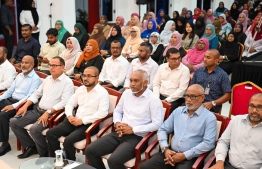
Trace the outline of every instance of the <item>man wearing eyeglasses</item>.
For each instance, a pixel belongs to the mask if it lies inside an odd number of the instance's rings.
[[[262,93],[257,93],[252,96],[247,106],[248,114],[246,115],[240,115],[233,117],[228,126],[218,141],[217,146],[215,152],[216,160],[216,164],[209,169],[260,169],[262,165],[262,143],[261,145],[262,135]],[[228,155],[228,161],[226,158]]]
[[[65,65],[65,61],[61,57],[57,56],[51,59],[49,63],[49,68],[51,75],[47,77],[43,81],[39,88],[29,97],[24,105],[18,111],[13,119],[11,119],[10,126],[13,131],[23,147],[27,149],[25,152],[17,156],[19,159],[25,158],[38,153],[42,157],[48,157],[48,149],[45,136],[41,132],[46,129],[48,124],[48,117],[55,112],[64,108],[71,95],[74,93],[74,86],[72,80],[67,76],[63,73]],[[26,129],[23,128],[28,125],[33,124],[30,128],[28,133]],[[33,105],[33,110],[28,110],[31,105]]]
[[[167,52],[166,56],[167,60],[168,63],[161,64],[157,72],[153,82],[153,91],[160,99],[172,104],[172,111],[183,103],[184,103],[183,95],[185,92],[188,86],[190,78],[190,73],[188,68],[182,63],[181,64],[181,59],[179,51],[175,48],[170,48]]]
[[[196,160],[198,156],[213,149],[215,144],[216,134],[216,119],[215,115],[204,107],[201,102],[205,99],[203,87],[197,84],[189,86],[184,96],[185,100],[186,106],[182,106],[175,109],[172,113],[159,129],[157,135],[158,135],[158,139],[162,152],[157,153],[150,159],[140,165],[140,169],[188,169],[192,167]],[[171,146],[168,146],[168,137],[170,133],[174,133],[174,134],[171,140]]]

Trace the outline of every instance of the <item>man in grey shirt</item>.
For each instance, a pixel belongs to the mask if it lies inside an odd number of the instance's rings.
[[[212,167],[210,169],[260,169],[262,165],[262,146],[261,142],[262,138],[262,93],[257,93],[252,96],[249,102],[248,107],[248,115],[239,115],[234,117],[229,124],[229,125],[219,140],[215,152],[216,160],[216,164]],[[227,162],[226,158],[228,153],[229,158]]]

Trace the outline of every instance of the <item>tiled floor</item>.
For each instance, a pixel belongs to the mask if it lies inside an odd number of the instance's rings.
[[[12,131],[10,129],[10,142],[12,149],[12,150],[5,155],[0,157],[0,159],[4,161],[6,163],[13,169],[19,169],[19,166],[24,162],[28,160],[34,158],[36,158],[40,155],[35,155],[30,157],[26,159],[18,159],[17,156],[18,155],[22,152],[21,151],[17,151],[16,148],[16,138]],[[222,108],[222,115],[227,116],[230,109],[230,105],[228,102],[224,104]],[[80,154],[82,153],[77,153],[76,156],[77,160],[76,161],[84,163],[85,159],[84,155]],[[0,165],[0,169],[5,169],[1,167],[1,163]]]

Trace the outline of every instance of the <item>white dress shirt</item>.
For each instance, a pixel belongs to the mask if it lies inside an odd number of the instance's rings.
[[[113,118],[113,122],[115,123],[119,122],[128,124],[132,129],[134,133],[135,134],[139,136],[144,137],[147,133],[152,132],[158,130],[161,125],[163,122],[164,115],[163,108],[162,104],[160,100],[152,91],[147,88],[141,96],[137,97],[132,93],[131,89],[125,90],[121,97],[119,102],[117,106],[114,111]]]
[[[39,103],[39,108],[46,110],[52,108],[56,110],[59,110],[64,108],[70,97],[71,96],[73,95],[74,91],[74,86],[72,80],[63,73],[63,74],[59,76],[55,81],[52,76],[48,76],[43,82],[40,86],[28,99],[29,100],[33,102],[34,104],[38,102],[40,97],[41,99]]]
[[[186,90],[187,89],[190,78],[190,74],[189,70],[184,64],[180,63],[179,67],[172,70],[170,69],[169,64],[170,63],[165,63],[159,66],[159,68],[154,79],[153,86],[153,91],[159,98],[160,94],[168,98],[164,99],[169,102],[173,102],[182,97]]]
[[[238,115],[233,118],[219,140],[215,151],[216,161],[220,160],[225,161],[228,153],[229,157],[229,163],[234,167],[238,169],[259,169],[262,165],[262,146],[261,142],[262,138],[262,123],[257,124],[259,125],[253,126],[250,122],[248,115]]]
[[[99,84],[97,84],[92,90],[88,92],[86,87],[84,86],[79,87],[73,95],[69,100],[65,108],[65,112],[67,116],[67,117],[73,115],[73,111],[76,106],[78,106],[77,111],[74,117],[81,118],[84,125],[85,124],[92,123],[99,119],[101,119],[107,116],[108,115],[109,107],[109,95],[106,89]]]
[[[106,82],[113,84],[114,87],[123,86],[123,85],[125,78],[129,65],[128,61],[121,55],[120,56],[113,60],[113,58],[112,56],[106,59],[103,65],[102,71],[101,72],[99,76],[99,81]]]
[[[5,62],[3,62],[0,66],[0,90],[4,90],[9,88],[14,80],[17,74],[15,69],[13,65],[6,59]]]
[[[148,86],[151,91],[153,88],[153,81],[156,74],[159,66],[158,65],[150,56],[149,59],[145,62],[142,64],[139,59],[139,58],[134,59],[129,67],[126,77],[124,85],[124,87],[130,87],[130,77],[133,71],[138,70],[136,69],[141,69],[147,72],[149,77],[148,82]]]

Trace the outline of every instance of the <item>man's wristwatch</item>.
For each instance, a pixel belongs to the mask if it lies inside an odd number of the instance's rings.
[[[211,102],[214,108],[215,105],[216,107],[216,102],[215,101],[211,101]]]
[[[52,112],[51,109],[48,109],[46,112],[49,114],[53,113]]]
[[[162,147],[161,149],[162,153],[165,153],[166,150],[170,148],[168,147]]]

